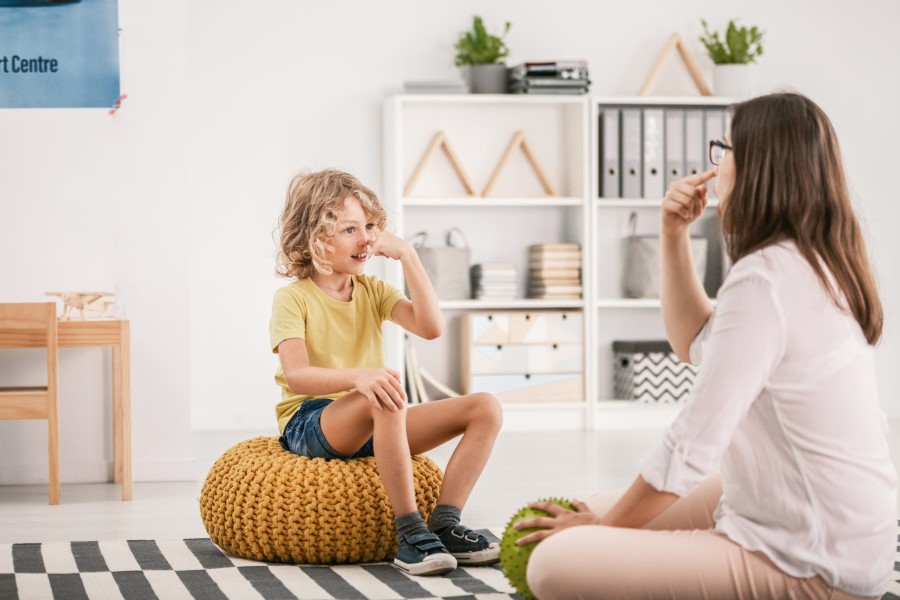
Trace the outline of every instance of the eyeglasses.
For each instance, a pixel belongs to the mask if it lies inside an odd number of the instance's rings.
[[[716,166],[720,165],[720,163],[724,158],[728,151],[733,151],[733,147],[728,145],[721,141],[717,140],[710,140],[709,145],[709,158],[711,163]]]

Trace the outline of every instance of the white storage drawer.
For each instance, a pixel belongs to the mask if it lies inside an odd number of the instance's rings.
[[[463,315],[463,333],[468,343],[475,345],[491,344],[572,343],[581,343],[583,339],[582,313],[573,311],[494,311],[490,312],[474,312]]]
[[[463,335],[468,338],[470,344],[506,344],[510,342],[510,312],[491,312],[489,313],[471,313],[463,315]]]
[[[583,317],[579,311],[548,310],[526,311],[508,310],[470,312],[462,316],[461,355],[462,386],[464,393],[481,392],[492,393],[505,402],[577,402],[585,399],[583,377],[584,366]]]
[[[506,375],[481,375],[473,376],[471,381],[472,391],[479,391],[494,394],[501,402],[510,403],[569,402],[578,402],[584,400],[583,383],[583,376],[579,373],[574,374]]]
[[[509,317],[510,343],[530,344],[535,343],[581,343],[583,338],[582,314],[578,312],[558,311],[530,311],[528,312],[510,312]]]
[[[543,344],[537,345],[510,344],[506,345],[476,345],[471,348],[469,368],[472,375],[497,374],[579,373],[583,371],[583,346],[579,344]]]

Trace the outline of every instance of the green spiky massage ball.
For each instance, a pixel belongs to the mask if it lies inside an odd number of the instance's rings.
[[[500,560],[503,572],[510,583],[525,600],[535,600],[527,584],[526,573],[528,561],[538,542],[532,543],[522,546],[515,545],[517,540],[532,532],[536,531],[536,528],[528,528],[516,531],[513,527],[519,521],[527,518],[549,516],[545,511],[525,506],[513,515],[507,524],[500,545]],[[551,502],[569,510],[576,510],[571,502],[560,498],[546,498],[539,501]]]

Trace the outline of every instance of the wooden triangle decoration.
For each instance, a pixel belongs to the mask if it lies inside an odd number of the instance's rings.
[[[482,193],[483,196],[488,196],[497,182],[502,171],[504,170],[515,151],[520,148],[523,152],[537,175],[547,195],[552,196],[558,196],[558,193],[550,181],[548,175],[538,161],[535,154],[526,139],[522,131],[517,131],[513,136],[509,144]]]
[[[666,60],[673,50],[677,48],[682,60],[701,95],[710,97],[712,93],[705,80],[696,61],[689,51],[679,33],[674,33],[669,40],[666,46],[655,63],[638,94],[640,96],[646,96],[656,81],[661,72]]]
[[[407,197],[411,196],[414,188],[423,173],[425,168],[439,148],[443,149],[453,168],[463,184],[468,195],[473,196],[477,196],[475,189],[470,180],[464,171],[455,153],[450,146],[446,135],[443,131],[439,131],[433,138],[429,146],[421,158],[417,166],[405,187],[404,194]]]

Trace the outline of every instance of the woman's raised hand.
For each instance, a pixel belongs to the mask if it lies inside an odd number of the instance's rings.
[[[680,234],[699,218],[707,204],[707,184],[715,175],[715,170],[710,170],[705,172],[689,176],[672,183],[663,199],[661,207],[662,220],[661,227],[661,235],[676,235]]]

